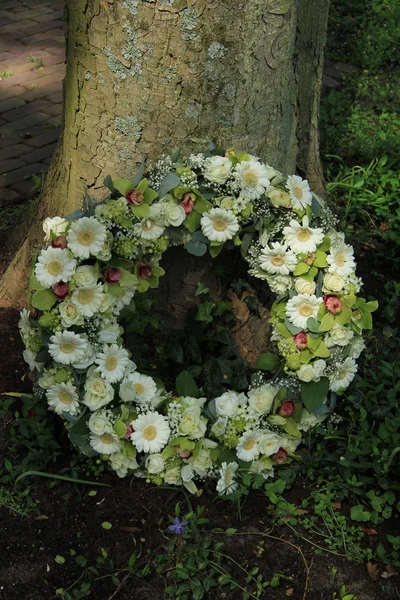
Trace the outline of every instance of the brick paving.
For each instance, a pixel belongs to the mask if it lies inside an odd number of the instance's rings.
[[[62,104],[62,83],[65,73],[65,40],[64,1],[56,0],[1,0],[0,5],[0,205],[21,204],[33,195],[32,188],[34,184],[33,175],[46,173],[57,144],[61,126]]]

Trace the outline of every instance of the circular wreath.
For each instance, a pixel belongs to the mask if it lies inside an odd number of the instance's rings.
[[[217,492],[228,495],[237,489],[241,473],[250,471],[266,479],[274,474],[274,466],[296,459],[302,431],[308,431],[334,410],[336,399],[352,381],[358,368],[356,362],[364,347],[362,330],[372,328],[371,313],[377,305],[357,296],[362,282],[356,277],[353,250],[335,228],[336,220],[324,202],[310,190],[308,182],[297,175],[285,176],[250,154],[229,150],[222,152],[212,146],[204,153],[182,157],[176,150],[171,157],[163,156],[146,172],[143,163],[133,180],[107,177],[104,183],[112,194],[97,206],[87,197],[84,208],[66,217],[47,218],[44,223],[46,248],[40,251],[30,279],[30,303],[36,311],[23,310],[19,325],[26,348],[23,356],[32,370],[39,372],[35,394],[45,395],[49,408],[64,419],[72,444],[87,456],[99,456],[121,477],[132,474],[158,484],[182,484],[192,493],[197,492],[196,481],[217,480]],[[256,373],[246,394],[230,389],[216,398],[205,398],[187,370],[177,376],[175,389],[169,389],[156,377],[138,371],[125,346],[120,316],[134,309],[135,297],[158,285],[158,278],[165,273],[160,264],[164,252],[171,246],[182,245],[191,254],[216,256],[225,248],[240,247],[250,275],[263,280],[277,296],[271,310],[272,338],[278,354],[262,354],[257,361]]]

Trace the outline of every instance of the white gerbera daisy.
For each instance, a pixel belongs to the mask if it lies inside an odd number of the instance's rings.
[[[324,236],[323,230],[320,228],[309,228],[309,220],[307,216],[304,215],[302,225],[295,220],[291,220],[288,226],[284,227],[283,232],[286,241],[293,251],[298,254],[303,252],[307,253],[315,251],[318,245],[322,243]]]
[[[119,393],[121,398],[124,402],[128,402],[135,401],[141,404],[149,403],[157,394],[157,387],[155,382],[151,377],[137,372],[133,372],[129,376],[125,378],[121,384]]]
[[[79,413],[79,407],[78,396],[76,388],[71,382],[67,382],[51,386],[46,392],[46,394],[49,406],[56,414],[60,415],[64,412],[74,415]]]
[[[114,432],[110,431],[99,435],[91,433],[89,442],[92,448],[100,454],[104,454],[109,455],[118,452],[120,449],[120,443],[118,437]]]
[[[91,317],[99,311],[102,299],[102,284],[96,284],[88,286],[76,288],[72,296],[71,301],[77,308],[80,314],[86,317]]]
[[[239,224],[237,218],[232,212],[222,208],[212,208],[211,210],[203,214],[201,220],[201,226],[203,234],[211,241],[214,241],[222,243],[233,238],[239,230]]]
[[[309,317],[317,318],[318,310],[320,305],[323,301],[323,299],[309,294],[300,294],[290,299],[289,300],[286,307],[286,314],[289,320],[293,325],[302,329],[307,329],[307,321]]]
[[[354,272],[355,267],[354,252],[352,247],[346,244],[341,244],[340,246],[336,246],[330,249],[330,253],[327,257],[327,261],[330,266],[328,270],[329,272],[333,273],[333,272],[343,276],[350,275]]]
[[[287,245],[277,242],[273,242],[270,247],[266,247],[262,249],[260,259],[260,265],[262,269],[271,274],[287,275],[296,268],[297,264],[296,256],[292,251],[288,250]]]
[[[63,332],[57,332],[50,337],[49,352],[56,362],[63,364],[72,364],[80,361],[86,354],[88,347],[88,343],[85,338],[71,331],[65,331]]]
[[[42,251],[35,266],[35,275],[40,284],[47,288],[60,281],[66,282],[70,280],[75,272],[76,264],[76,260],[70,257],[70,252],[66,249],[49,247]]]
[[[238,463],[234,462],[230,463],[222,462],[220,470],[219,468],[220,479],[218,480],[216,488],[218,493],[221,495],[233,493],[239,486],[236,480],[235,476],[237,471],[239,467]]]
[[[330,389],[335,392],[347,388],[351,382],[353,380],[358,369],[354,358],[348,357],[338,367],[338,369],[334,375],[330,377]]]
[[[304,180],[300,177],[296,175],[292,175],[287,177],[286,184],[286,188],[289,192],[292,201],[293,207],[298,210],[305,209],[307,205],[311,205],[312,201],[312,196],[309,185],[308,181]]]
[[[239,459],[248,462],[249,462],[259,457],[260,451],[259,445],[260,435],[258,432],[251,431],[247,431],[240,437],[239,442],[236,448],[236,453]]]
[[[251,160],[249,161],[243,161],[236,166],[236,178],[242,189],[242,195],[248,199],[259,199],[265,191],[270,186],[269,171],[266,166],[255,160]]]
[[[165,417],[156,412],[148,412],[132,422],[133,432],[130,439],[139,452],[156,453],[161,451],[168,442],[170,434],[170,429],[167,421]]]
[[[129,355],[127,351],[116,344],[108,345],[103,345],[103,352],[99,353],[95,361],[98,366],[96,369],[108,382],[113,383],[119,381],[123,378],[125,369],[129,361]]]
[[[144,239],[149,240],[156,239],[160,237],[163,233],[165,228],[162,222],[162,216],[161,207],[156,204],[150,207],[148,216],[144,218],[141,222],[136,224],[133,229],[134,233]]]
[[[107,237],[107,228],[94,217],[83,217],[72,224],[68,232],[68,246],[74,255],[79,258],[84,259],[89,258],[90,254],[94,255],[100,252]]]

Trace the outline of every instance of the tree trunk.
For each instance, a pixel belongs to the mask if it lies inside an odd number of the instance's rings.
[[[149,160],[178,146],[185,152],[204,150],[211,140],[251,152],[285,173],[295,172],[297,162],[317,192],[323,188],[318,149],[318,108],[323,52],[329,0],[68,0],[67,72],[64,89],[64,131],[51,167],[37,215],[25,240],[0,284],[0,306],[24,305],[26,274],[33,247],[42,241],[41,222],[47,216],[64,215],[81,206],[85,191],[98,200],[106,194],[102,181],[106,175],[126,177],[134,174],[137,165],[145,155]]]

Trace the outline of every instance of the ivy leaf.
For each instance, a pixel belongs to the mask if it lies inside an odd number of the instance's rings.
[[[165,176],[161,182],[158,192],[159,198],[161,199],[170,191],[176,187],[180,185],[180,180],[178,176],[173,172],[171,172]]]
[[[304,404],[309,412],[313,412],[315,408],[316,408],[322,404],[326,398],[329,390],[329,380],[327,377],[323,377],[317,382],[301,382],[301,397]]]
[[[36,291],[33,295],[32,302],[32,306],[42,311],[48,310],[57,302],[57,298],[53,291],[49,289],[42,289]]]
[[[197,398],[199,397],[199,390],[194,378],[190,375],[188,371],[184,370],[177,375],[175,383],[177,392],[179,396],[187,396]]]
[[[175,340],[168,344],[167,345],[165,349],[166,356],[172,360],[180,364],[183,364],[184,360],[184,352],[181,344]]]
[[[275,354],[271,353],[264,353],[257,358],[256,364],[256,368],[261,370],[272,371],[276,369],[279,365],[281,361],[279,357]]]

